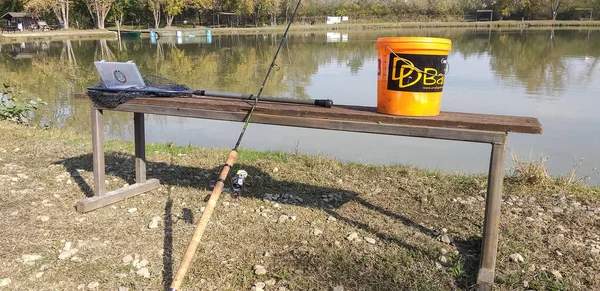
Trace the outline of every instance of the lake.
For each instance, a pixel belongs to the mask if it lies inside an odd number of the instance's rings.
[[[575,29],[399,29],[395,30],[314,32],[291,33],[278,58],[277,66],[265,88],[264,95],[299,98],[330,98],[337,104],[376,106],[377,58],[375,42],[378,37],[408,36],[428,36],[450,38],[453,44],[449,57],[450,69],[443,88],[442,110],[538,117],[544,128],[543,135],[509,134],[506,169],[510,172],[512,152],[527,160],[548,156],[547,166],[551,175],[566,175],[580,159],[584,158],[579,174],[591,176],[590,184],[599,184],[600,175],[592,169],[600,164],[600,114],[600,84],[599,80],[600,30]],[[37,96],[47,102],[36,114],[36,121],[58,127],[71,127],[83,132],[90,132],[89,100],[76,98],[75,93],[85,92],[87,86],[98,84],[99,77],[93,64],[94,60],[135,61],[144,76],[157,75],[196,89],[257,94],[282,34],[256,34],[185,38],[137,39],[119,41],[109,40],[89,40],[3,44],[0,48],[0,81],[16,86],[28,96]],[[341,160],[372,164],[409,164],[423,168],[464,173],[486,173],[489,160],[489,145],[425,139],[397,137],[251,124],[241,146],[250,149],[320,154]],[[147,115],[147,142],[173,142],[180,145],[233,148],[242,127],[239,123]],[[105,130],[107,138],[133,140],[132,115],[107,111]]]

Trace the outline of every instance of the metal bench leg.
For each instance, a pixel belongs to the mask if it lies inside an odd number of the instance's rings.
[[[145,144],[144,123],[144,117],[142,113],[134,113],[136,168],[136,183],[110,192],[106,193],[105,176],[104,150],[103,119],[102,110],[97,109],[92,105],[92,129],[93,151],[94,188],[95,192],[93,197],[86,198],[79,201],[76,205],[77,211],[84,213],[109,205],[130,197],[158,188],[160,185],[157,179],[146,180]]]
[[[486,201],[483,236],[483,241],[481,258],[477,281],[478,291],[488,290],[492,290],[495,274],[495,267],[498,242],[500,214],[501,214],[502,193],[504,174],[505,142],[492,144],[492,147]]]

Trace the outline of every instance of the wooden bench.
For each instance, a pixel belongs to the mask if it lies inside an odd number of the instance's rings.
[[[4,26],[6,27],[2,27],[0,31],[3,32],[14,32],[12,33],[19,31],[20,31],[18,27],[16,26]]]
[[[378,114],[373,107],[335,105],[332,109],[306,105],[259,102],[252,118],[251,123],[354,132],[439,139],[491,144],[491,153],[485,209],[482,252],[477,282],[479,290],[490,290],[494,282],[504,168],[505,146],[509,132],[536,134],[542,134],[542,127],[537,118],[448,112],[443,112],[437,117],[407,117]],[[251,102],[238,100],[202,97],[192,98],[140,98],[131,100],[114,108],[104,108],[92,102],[91,110],[92,126],[93,154],[94,196],[79,201],[76,206],[78,212],[87,212],[159,187],[159,181],[155,179],[146,180],[145,135],[144,114],[154,114],[240,122],[244,120],[251,106]],[[104,110],[132,112],[134,121],[136,180],[135,184],[107,193],[105,182],[103,115]]]

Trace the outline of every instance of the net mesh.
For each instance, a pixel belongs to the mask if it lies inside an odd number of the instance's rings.
[[[189,92],[191,89],[185,85],[176,83],[169,79],[163,77],[152,75],[143,77],[146,86],[138,91],[133,90],[123,91],[108,91],[102,90],[107,88],[101,80],[96,86],[88,88],[88,95],[92,102],[96,103],[98,106],[106,108],[113,108],[132,99],[142,97],[146,98],[149,97],[181,97],[190,96]],[[170,92],[159,92],[161,91],[172,91]]]

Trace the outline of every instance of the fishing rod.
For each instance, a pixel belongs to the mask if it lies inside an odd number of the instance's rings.
[[[223,92],[203,90],[187,90],[183,91],[155,89],[150,87],[138,89],[139,88],[128,88],[124,89],[114,88],[108,88],[88,87],[88,90],[115,92],[149,93],[160,94],[186,94],[210,97],[217,97],[247,100],[253,100],[255,99],[254,95],[241,93]],[[329,99],[301,99],[267,96],[260,96],[258,101],[276,102],[283,103],[312,105],[330,108],[333,106],[333,101]]]
[[[238,155],[238,149],[240,145],[250,121],[253,113],[259,101],[265,85],[275,64],[278,55],[285,40],[290,27],[300,6],[301,0],[298,0],[297,4],[277,49],[270,66],[257,95],[254,98],[254,103],[250,110],[235,146],[230,153],[215,185],[198,224],[188,245],[186,251],[170,287],[170,291],[177,291],[180,287],[191,263],[201,238],[203,234],[216,205],[218,199],[225,185],[224,182],[236,160]]]

